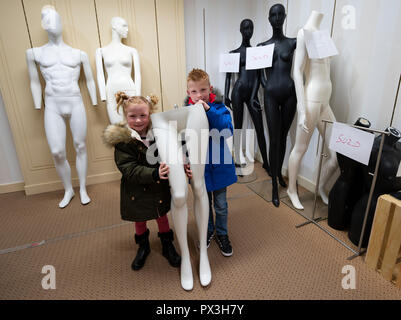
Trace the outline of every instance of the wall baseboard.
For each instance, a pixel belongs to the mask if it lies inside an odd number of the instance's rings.
[[[4,184],[0,184],[0,194],[10,193],[13,192],[24,191],[25,182],[17,182],[16,183]]]
[[[40,184],[26,185],[25,190],[26,195],[31,195],[48,192],[59,190],[61,190],[64,188],[61,181],[55,181],[51,182],[45,183]],[[121,179],[121,174],[118,170],[114,172],[112,172],[96,175],[92,175],[87,177],[87,184],[85,185],[90,185],[109,182],[115,181]],[[79,187],[79,182],[78,177],[72,180],[73,187]]]

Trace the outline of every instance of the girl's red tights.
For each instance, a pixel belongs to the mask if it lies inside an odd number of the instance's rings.
[[[158,225],[159,232],[162,233],[168,232],[170,229],[167,214],[163,216],[156,219],[156,221]],[[135,232],[138,236],[143,234],[146,232],[147,228],[147,221],[142,221],[144,222],[135,222]]]

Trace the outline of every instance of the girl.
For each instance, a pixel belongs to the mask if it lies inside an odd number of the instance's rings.
[[[137,96],[130,97],[120,91],[116,94],[117,110],[122,107],[126,122],[110,125],[106,128],[103,137],[106,145],[115,147],[115,161],[118,168],[122,172],[120,209],[122,220],[135,221],[135,240],[139,247],[135,258],[131,266],[134,271],[142,268],[150,251],[149,240],[149,230],[146,225],[147,220],[156,219],[159,230],[158,234],[162,244],[162,253],[173,267],[178,267],[181,262],[181,258],[177,253],[173,244],[173,232],[170,228],[166,213],[170,210],[171,197],[168,179],[169,167],[163,163],[150,164],[147,158],[147,150],[154,142],[151,126],[150,115],[158,101],[156,96],[147,97]]]

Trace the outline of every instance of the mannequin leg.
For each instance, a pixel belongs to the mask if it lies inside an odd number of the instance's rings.
[[[47,101],[46,104],[44,119],[45,129],[47,139],[57,172],[61,179],[65,190],[64,196],[62,200],[59,204],[60,209],[66,207],[74,196],[74,193],[71,181],[71,170],[68,162],[66,158],[66,151],[65,147],[66,139],[66,130],[65,119],[53,110],[56,106],[51,104],[51,101]]]
[[[86,187],[87,165],[86,133],[87,123],[86,119],[86,115],[83,103],[80,100],[80,105],[77,105],[73,108],[72,113],[70,120],[70,126],[74,143],[74,147],[76,152],[76,167],[78,175],[80,187],[80,199],[82,204],[84,205],[88,204],[91,200],[87,193]]]
[[[264,132],[263,123],[262,110],[260,109],[255,109],[251,104],[249,100],[247,103],[246,103],[253,122],[254,124],[257,138],[259,149],[261,153],[263,161],[263,165],[270,176],[271,174],[271,170],[269,164],[269,162],[267,156],[267,150],[265,137]]]
[[[246,164],[246,160],[243,153],[242,142],[243,131],[242,129],[243,125],[243,121],[244,101],[240,96],[238,92],[233,92],[232,96],[232,100],[234,127],[235,131],[240,132],[240,134],[234,134],[234,157],[236,165],[242,165]]]
[[[296,209],[303,210],[304,208],[300,202],[297,192],[296,183],[300,165],[303,157],[308,148],[312,135],[317,124],[318,119],[320,115],[320,111],[321,103],[311,102],[306,101],[306,112],[307,126],[310,132],[305,132],[298,124],[296,134],[296,139],[295,144],[291,152],[289,159],[289,185],[287,191],[287,193],[293,205]]]
[[[110,94],[108,91],[107,98],[107,111],[110,123],[113,124],[119,123],[119,122],[123,121],[123,112],[121,108],[120,107],[120,112],[117,112],[117,107],[115,98],[114,94]]]
[[[209,132],[208,129],[208,121],[204,109],[201,107],[195,106],[189,112],[187,124],[187,129],[197,133],[197,139],[192,138],[186,139],[193,178],[191,180],[191,185],[194,196],[194,210],[198,231],[200,247],[200,262],[199,267],[200,281],[202,286],[206,286],[210,284],[212,275],[207,253],[207,232],[209,217],[209,204],[204,175],[205,161],[207,153]],[[224,161],[224,159],[220,159],[220,161]]]
[[[277,174],[278,174],[278,178],[279,182],[282,187],[286,188],[287,186],[282,176],[282,166],[284,161],[286,150],[287,135],[292,124],[296,111],[297,100],[295,95],[293,95],[282,105],[281,110],[281,124],[282,124],[280,140],[280,155]]]
[[[181,255],[181,285],[186,290],[193,290],[193,277],[188,245],[187,234],[188,213],[186,200],[188,192],[187,181],[182,163],[177,162],[177,156],[181,149],[179,147],[181,142],[178,141],[178,136],[176,128],[168,125],[168,121],[162,113],[152,115],[153,133],[154,133],[161,161],[166,163],[170,167],[169,180],[171,188],[172,199],[171,204],[171,210],[177,239],[179,244]],[[170,159],[175,157],[175,159]]]
[[[278,193],[278,187],[277,182],[278,170],[280,154],[280,149],[281,123],[280,107],[278,102],[267,94],[265,94],[265,109],[270,141],[269,156],[271,172],[272,182],[272,201],[275,206],[278,207],[280,203]]]
[[[327,147],[328,139],[326,139],[326,147],[324,151],[328,156],[325,162],[324,167],[322,171],[321,179],[319,183],[319,194],[323,202],[328,206],[328,195],[325,189],[326,184],[330,178],[335,172],[338,166],[337,158],[335,152]],[[327,120],[336,121],[335,117],[329,105],[322,107],[322,110],[320,118],[318,122],[318,129],[320,134],[323,135],[324,125],[321,120],[323,119]],[[326,137],[328,137],[328,133],[326,130]]]

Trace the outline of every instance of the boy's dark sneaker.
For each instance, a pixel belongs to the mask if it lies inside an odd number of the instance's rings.
[[[208,230],[207,237],[207,248],[209,248],[211,241],[212,240],[214,236],[214,232],[209,232]]]
[[[225,256],[228,257],[232,255],[233,254],[233,250],[230,243],[228,236],[229,235],[216,235],[216,240],[220,248],[221,253]]]

